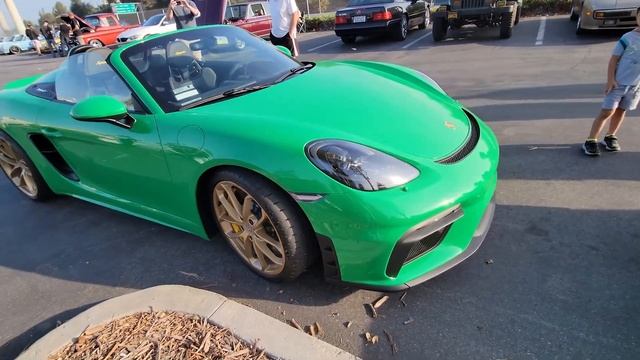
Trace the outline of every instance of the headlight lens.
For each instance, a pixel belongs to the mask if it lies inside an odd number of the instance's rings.
[[[338,140],[320,140],[309,144],[306,148],[307,155],[311,162],[323,172],[337,181],[352,188],[365,191],[375,191],[395,187],[408,183],[419,175],[419,171],[412,166],[389,155],[362,145],[350,142]]]
[[[136,40],[140,38],[142,36],[138,35],[132,35],[127,39],[132,40]]]

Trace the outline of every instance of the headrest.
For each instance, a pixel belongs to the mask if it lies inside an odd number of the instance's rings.
[[[187,66],[191,64],[194,59],[192,51],[188,45],[188,44],[181,40],[177,40],[167,44],[166,52],[167,54],[167,61],[170,66]]]

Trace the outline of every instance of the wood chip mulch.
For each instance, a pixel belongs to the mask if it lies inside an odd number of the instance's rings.
[[[247,344],[237,338],[227,330],[208,323],[204,318],[194,315],[171,312],[158,312],[150,311],[123,317],[106,324],[87,329],[59,352],[49,356],[49,360],[108,360],[112,359],[123,360],[143,360],[178,359],[191,360],[210,359],[253,360],[270,359],[263,351]]]

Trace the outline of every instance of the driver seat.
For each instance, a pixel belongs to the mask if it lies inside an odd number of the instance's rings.
[[[209,91],[215,87],[217,78],[216,73],[210,68],[201,66],[199,62],[194,58],[193,52],[187,43],[182,40],[177,40],[168,43],[166,49],[166,59],[169,70],[171,90],[178,99],[180,89],[195,87],[198,91],[203,92]]]

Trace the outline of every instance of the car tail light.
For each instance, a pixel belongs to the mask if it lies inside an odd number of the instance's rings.
[[[348,23],[348,19],[346,15],[336,15],[335,22],[337,24],[346,24]]]
[[[391,12],[387,11],[382,11],[384,12],[376,12],[372,14],[372,20],[375,21],[391,20],[393,17]]]

